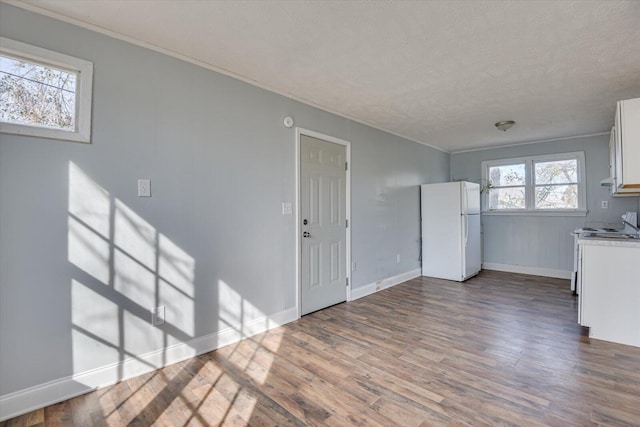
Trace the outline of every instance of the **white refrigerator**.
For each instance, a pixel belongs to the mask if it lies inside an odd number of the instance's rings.
[[[461,181],[444,183],[421,185],[422,276],[426,276],[458,281],[463,281],[479,273],[481,269],[480,201],[480,189],[479,184]]]

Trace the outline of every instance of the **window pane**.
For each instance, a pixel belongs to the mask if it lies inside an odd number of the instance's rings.
[[[577,159],[572,159],[570,160],[551,161],[543,162],[535,162],[535,184],[552,184],[577,183]]]
[[[489,209],[525,209],[525,187],[514,187],[512,188],[491,189],[489,195]]]
[[[489,180],[493,186],[500,186],[521,185],[525,185],[525,164],[514,164],[512,165],[495,166],[489,168]]]
[[[0,121],[10,123],[74,131],[76,130],[76,90],[77,74],[22,60],[4,56],[0,56]]]
[[[554,185],[540,186],[535,188],[535,209],[578,209],[578,198],[577,194],[579,186],[575,185]]]

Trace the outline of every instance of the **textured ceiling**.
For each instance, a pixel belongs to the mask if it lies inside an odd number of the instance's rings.
[[[219,70],[268,89],[379,128],[450,151],[605,132],[611,129],[616,100],[640,97],[640,1],[347,1],[113,1],[29,0],[10,4],[47,11],[197,60]],[[497,131],[492,124],[501,120],[515,120],[518,124],[506,133]]]

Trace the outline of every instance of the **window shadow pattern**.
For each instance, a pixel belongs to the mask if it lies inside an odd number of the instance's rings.
[[[69,162],[68,261],[76,268],[70,285],[73,370],[73,379],[88,390],[109,386],[78,399],[89,407],[86,420],[75,420],[74,424],[92,423],[124,425],[138,421],[146,425],[156,423],[175,399],[190,413],[183,422],[210,425],[214,418],[220,421],[237,414],[240,406],[244,417],[255,402],[243,387],[222,370],[212,377],[209,371],[207,384],[197,383],[205,377],[196,373],[202,369],[212,369],[212,365],[201,361],[203,356],[160,369],[174,362],[166,353],[174,347],[197,341],[195,330],[195,259],[128,206],[97,183],[76,164]],[[218,280],[218,322],[209,329],[237,341],[269,328],[271,322],[261,311],[223,280]],[[263,384],[268,375],[269,361],[263,357],[260,369],[256,369],[251,356],[235,357],[235,346],[228,346],[229,363],[238,371],[250,370],[254,381]],[[165,324],[152,326],[151,308],[165,306]],[[129,412],[120,410],[134,400],[138,409],[142,400],[146,409]],[[208,405],[205,418],[201,412],[201,405]],[[277,344],[271,340],[271,350],[277,350]],[[190,348],[191,355],[196,355],[198,348]],[[127,378],[133,378],[125,383],[117,383]],[[262,347],[258,342],[255,353]],[[258,320],[247,323],[247,318]]]

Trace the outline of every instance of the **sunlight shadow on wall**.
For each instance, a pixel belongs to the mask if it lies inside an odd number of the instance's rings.
[[[156,279],[156,265],[157,251],[156,232],[154,228],[120,201],[116,199],[115,204],[114,239],[115,243],[114,258],[114,289],[139,305],[150,309],[156,306],[157,295],[155,291]]]
[[[109,193],[90,179],[74,164],[70,162],[69,178],[68,259],[72,263],[104,284],[108,284],[110,275],[109,255],[110,221],[110,204]]]
[[[195,315],[193,306],[195,271],[195,260],[161,233],[159,239],[159,251],[158,268],[159,286],[158,293],[160,304],[166,305],[166,317],[171,320],[173,325],[190,336],[195,335],[194,324]],[[172,337],[170,337],[170,345]]]
[[[92,388],[116,382],[167,365],[167,351],[194,338],[195,259],[122,201],[114,197],[84,173],[77,165],[69,163],[68,261],[78,268],[71,281],[73,378],[79,383]],[[136,419],[169,424],[179,410],[185,418],[186,423],[215,424],[228,420],[249,422],[258,398],[253,390],[245,386],[247,378],[261,384],[266,384],[282,337],[277,333],[256,334],[275,326],[275,322],[223,280],[218,280],[218,310],[216,335],[218,345],[235,342],[219,350],[216,355],[192,359],[132,380],[131,389],[125,388],[117,397],[117,408],[112,401],[105,406],[114,408],[103,416],[110,421],[126,424]],[[152,326],[150,309],[165,306],[165,325]],[[211,371],[216,372],[212,382],[203,382],[205,377],[211,378]],[[218,367],[217,357],[228,361]],[[202,375],[194,374],[204,369]]]
[[[242,339],[252,336],[258,328],[270,329],[269,318],[250,302],[243,297],[223,280],[218,280],[219,301],[224,301],[219,310],[218,327],[220,331],[234,331]],[[238,343],[231,352],[225,353],[228,360],[260,384],[264,384],[274,357],[271,352],[265,351],[261,354],[262,364],[260,368],[256,369],[256,365],[252,364],[253,358],[262,348],[259,344],[252,350],[250,355],[236,354],[235,350],[241,347]],[[277,351],[277,345],[273,352]]]
[[[72,333],[73,344],[74,373],[87,371],[96,367],[110,364],[119,359],[119,310],[117,305],[75,280],[72,280],[72,299],[75,303],[72,310],[72,322],[74,326]],[[91,349],[91,359],[81,353],[87,349]]]
[[[73,367],[74,379],[91,387],[116,381],[165,364],[167,346],[187,342],[194,337],[194,294],[195,260],[120,200],[116,199],[84,173],[78,166],[70,161],[69,177],[68,260],[79,269],[78,276],[71,282]],[[165,306],[165,325],[151,326],[151,308]],[[92,380],[87,372],[96,369],[103,371]],[[98,377],[101,384],[91,383]]]
[[[246,299],[223,280],[218,280],[218,287],[219,301],[224,302],[219,309],[219,316],[218,327],[220,331],[230,328],[235,329],[241,333],[244,338],[251,334],[251,330],[243,330],[247,325],[242,325],[253,320],[259,322],[264,321],[266,326],[268,319],[263,312]]]

